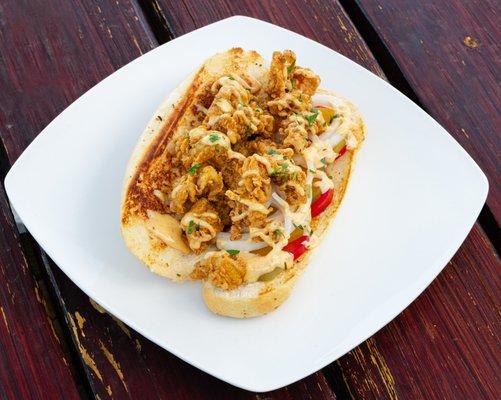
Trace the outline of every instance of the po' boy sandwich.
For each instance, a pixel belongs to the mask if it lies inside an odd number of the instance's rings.
[[[203,282],[203,297],[209,309],[217,314],[241,318],[259,316],[275,309],[284,302],[305,266],[310,252],[320,241],[343,197],[350,174],[354,154],[364,139],[364,125],[358,110],[346,99],[330,91],[319,88],[321,78],[311,70],[296,64],[296,56],[292,51],[274,52],[269,66],[257,52],[234,48],[208,59],[163,102],[150,121],[134,150],[127,168],[121,210],[121,229],[127,248],[154,272],[175,281],[198,280]]]

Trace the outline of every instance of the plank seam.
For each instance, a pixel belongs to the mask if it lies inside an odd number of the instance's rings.
[[[138,3],[154,36],[158,43],[160,45],[167,42],[171,40],[175,37],[173,30],[170,24],[161,7],[156,0],[138,0]]]
[[[49,290],[44,291],[42,290],[40,294],[46,303],[48,308],[54,311],[55,317],[51,323],[58,326],[58,339],[65,355],[69,357],[68,361],[74,382],[82,398],[93,398],[89,381],[86,376],[79,361],[79,357],[67,330],[67,325],[60,322],[64,321],[64,317],[61,313],[58,302],[54,298],[54,294]],[[35,258],[39,264],[43,264],[46,269],[47,267],[43,261],[43,256],[44,252],[30,234],[25,232],[20,232],[17,222],[14,229],[16,229],[19,237],[19,245],[26,262],[30,274],[35,281],[44,285],[48,289],[54,286],[48,281],[48,277],[44,269],[36,270],[30,261]],[[2,139],[0,142],[0,183],[4,191],[4,180],[10,165],[5,144]],[[14,218],[12,212],[13,210],[9,202],[9,208],[13,222]]]
[[[408,97],[427,113],[429,114],[429,110],[425,107],[400,68],[397,62],[388,48],[370,22],[364,11],[358,4],[356,0],[339,0],[339,2],[348,16],[357,31],[364,41],[389,81],[392,85]],[[485,204],[478,218],[479,223],[498,254],[501,254],[500,239],[499,231],[500,227],[488,205]]]

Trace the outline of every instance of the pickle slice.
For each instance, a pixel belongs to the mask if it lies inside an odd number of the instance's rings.
[[[324,121],[329,125],[331,124],[336,114],[335,110],[331,108],[325,107],[321,106],[323,107],[318,107],[318,108],[322,114]]]
[[[283,269],[279,267],[278,267],[273,270],[273,271],[266,273],[262,275],[258,278],[258,281],[264,282],[268,282],[274,279],[279,273],[283,271]]]

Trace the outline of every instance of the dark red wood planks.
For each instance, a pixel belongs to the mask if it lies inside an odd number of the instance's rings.
[[[499,225],[501,218],[501,173],[500,166],[501,138],[500,134],[499,57],[498,45],[501,40],[499,24],[500,3],[492,0],[480,1],[464,1],[460,0],[442,1],[426,0],[422,1],[406,0],[379,2],[368,0],[356,0],[364,14],[393,57],[405,78],[409,82],[418,98],[430,114],[445,127],[479,164],[490,180],[490,193],[487,202]]]
[[[330,370],[337,380],[346,383],[355,398],[374,399],[414,398],[441,399],[477,398],[496,399],[501,389],[498,373],[501,367],[501,356],[499,352],[499,333],[501,329],[501,319],[498,312],[500,302],[501,280],[499,273],[501,263],[491,244],[477,224],[459,251],[440,275],[420,297],[394,320],[370,339],[339,360]]]
[[[4,42],[16,42],[13,54],[7,52],[1,62],[3,66],[1,78],[6,91],[1,94],[0,116],[3,125],[2,140],[8,152],[9,161],[13,162],[43,127],[73,100],[94,84],[127,62],[156,45],[153,35],[144,25],[144,19],[134,3],[128,2],[96,5],[86,1],[76,1],[45,8],[41,3],[32,3],[29,10],[12,6],[5,17],[12,21],[17,18],[27,25],[31,24],[29,30],[19,31],[9,25],[1,32]],[[210,396],[220,398],[256,398],[255,394],[234,388],[188,365],[137,334],[107,314],[102,314],[94,304],[49,261],[45,260],[52,284],[64,313],[64,318],[87,375],[93,394],[102,398],[165,398],[170,397],[192,399]],[[321,372],[298,383],[268,394],[267,398],[279,399],[296,398],[311,398],[334,399],[334,394]],[[20,43],[30,43],[29,49],[19,48]],[[53,24],[61,24],[53,35]],[[21,68],[13,68],[16,63],[23,64]],[[32,14],[39,14],[39,18],[34,18]]]
[[[156,45],[152,34],[136,3],[127,1],[97,5],[91,1],[77,0],[42,6],[41,2],[32,2],[29,8],[12,3],[4,14],[10,16],[9,25],[0,25],[0,41],[14,43],[13,54],[5,51],[0,52],[0,76],[3,95],[0,91],[0,118],[2,139],[12,162],[48,122],[80,94],[117,68]],[[498,282],[488,282],[490,271],[499,264],[482,231],[476,225],[469,240],[439,279],[425,294],[425,305],[412,306],[395,321],[369,341],[341,359],[342,382],[333,381],[355,394],[376,398],[433,393],[434,382],[431,378],[441,366],[468,365],[448,371],[440,382],[444,394],[490,394],[490,389],[479,392],[474,388],[492,382],[492,340],[487,335],[494,325],[481,325],[492,316],[492,294]],[[221,398],[252,398],[254,394],[233,388],[184,363],[135,333],[107,314],[102,314],[90,303],[88,298],[52,265],[48,269],[66,315],[68,325],[84,362],[94,393],[101,398],[169,397],[192,398],[214,397]],[[147,1],[143,1],[163,19],[157,19],[156,33],[163,29],[162,37],[175,36],[218,19],[235,14],[245,14],[271,21],[309,36],[337,50],[381,75],[380,69],[338,4],[333,2],[307,2],[298,1],[258,3],[247,1],[211,3]],[[257,398],[335,398],[323,373],[318,373],[298,383]],[[443,352],[433,357],[428,354],[433,343],[420,327],[436,320],[445,327],[435,335],[442,340],[436,346]],[[451,332],[466,339],[454,348],[447,340]],[[486,305],[478,317],[472,305],[482,300]],[[464,308],[460,299],[466,293],[473,299]],[[476,274],[478,261],[481,266],[487,265],[485,274]],[[463,312],[467,315],[462,323],[452,317]],[[475,355],[487,357],[488,362],[472,361]],[[440,284],[451,267],[453,278]],[[19,21],[30,27],[22,31],[14,25]],[[441,299],[450,295],[456,300],[448,303]],[[471,339],[475,330],[480,331],[480,339]],[[457,386],[457,381],[465,379],[465,383]],[[465,371],[475,371],[466,376]],[[425,362],[420,366],[416,360]],[[424,388],[416,390],[418,384]],[[466,343],[471,349],[468,354]]]
[[[53,318],[42,297],[42,286],[31,274],[21,248],[19,235],[16,230],[13,217],[4,190],[0,187],[0,399],[24,399],[53,398],[80,399],[77,385],[68,364],[71,360],[66,357],[60,344],[60,337],[55,331]]]
[[[492,334],[499,325],[499,317],[496,308],[499,304],[499,280],[494,279],[499,268],[499,260],[487,237],[477,223],[462,248],[430,288],[400,316],[372,338],[339,360],[337,368],[327,368],[338,389],[345,383],[346,392],[356,398],[396,398],[397,394],[402,398],[434,397],[432,393],[443,393],[443,397],[473,397],[492,394],[496,384],[495,374],[499,367],[495,338]],[[177,35],[223,18],[238,14],[248,15],[272,22],[303,34],[331,47],[381,75],[379,67],[337,2],[317,2],[295,1],[282,2],[226,1],[217,3],[205,2],[202,7],[199,2],[186,0],[172,4],[162,0],[154,0],[159,18],[166,18],[172,35]],[[435,331],[435,336],[430,334],[430,325]]]

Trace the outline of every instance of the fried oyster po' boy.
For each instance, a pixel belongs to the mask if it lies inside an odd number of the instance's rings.
[[[218,314],[234,317],[249,317],[262,315],[278,307],[288,296],[294,283],[306,264],[309,251],[317,245],[342,199],[350,173],[354,153],[364,138],[363,122],[356,108],[344,98],[319,88],[321,78],[309,69],[298,66],[293,51],[274,52],[269,68],[257,52],[234,48],[210,58],[166,99],[152,118],[134,150],[127,168],[122,204],[121,229],[128,248],[155,273],[177,281],[190,279],[203,281],[203,297],[210,310]]]

